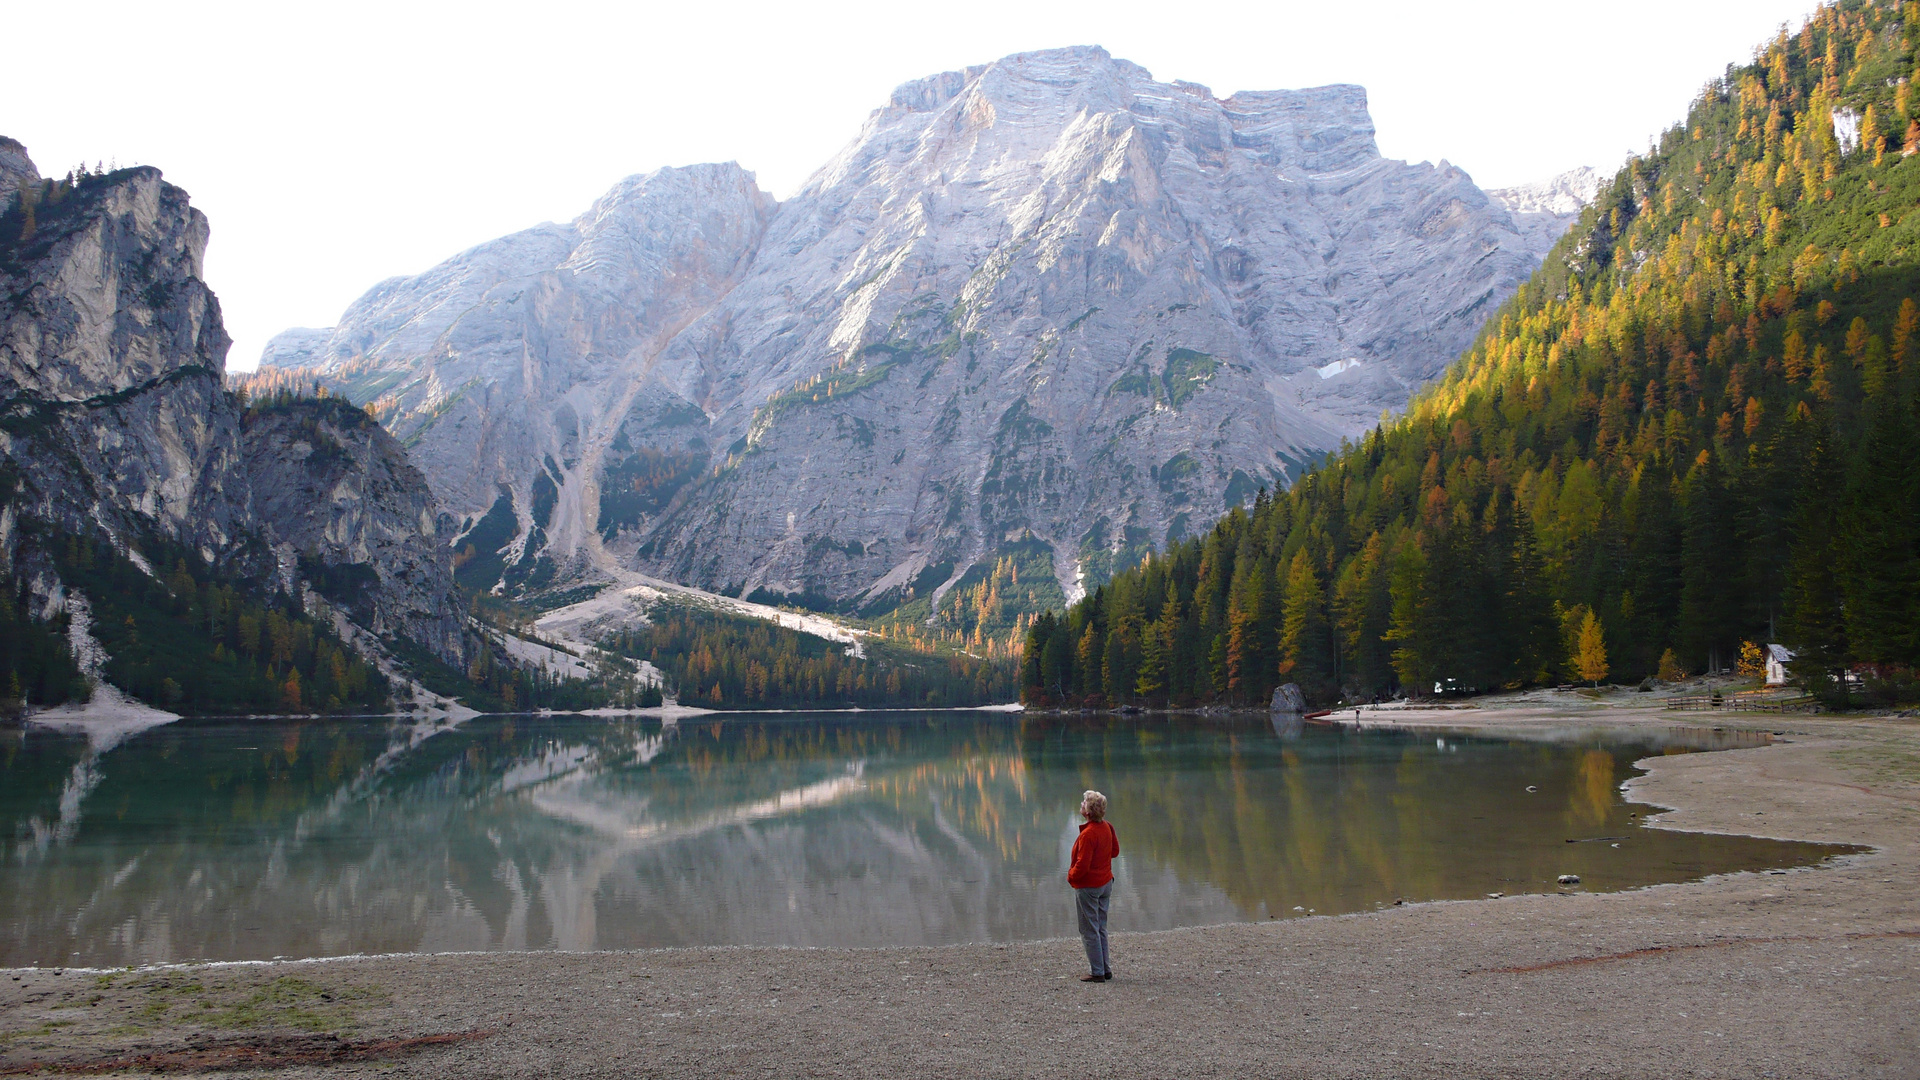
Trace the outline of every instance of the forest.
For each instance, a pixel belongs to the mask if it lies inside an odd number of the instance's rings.
[[[1436,386],[1282,493],[1263,493],[1205,533],[1152,556],[1061,614],[1037,618],[1023,642],[1022,697],[1033,704],[1263,704],[1280,682],[1298,682],[1314,702],[1481,691],[1564,681],[1627,681],[1730,668],[1745,644],[1778,640],[1797,650],[1793,678],[1832,702],[1913,700],[1920,652],[1920,174],[1920,103],[1913,96],[1920,5],[1843,0],[1706,85],[1684,121],[1623,167],[1529,280]]]
[[[92,612],[91,632],[109,656],[102,673],[110,683],[139,699],[179,713],[208,714],[371,712],[385,710],[388,698],[387,679],[336,638],[331,629],[281,597],[265,603],[218,574],[190,550],[153,540],[145,554],[155,571],[152,575],[106,544],[70,536],[53,547],[62,581],[86,597]]]
[[[46,707],[90,699],[91,687],[75,663],[66,642],[68,621],[64,611],[45,621],[34,617],[36,604],[31,594],[18,582],[9,577],[0,577],[0,720],[17,719],[27,706]]]
[[[721,709],[888,707],[961,707],[1010,701],[1015,695],[1017,670],[1013,664],[956,652],[915,652],[880,637],[863,642],[864,657],[847,654],[847,646],[756,619],[687,607],[660,607],[651,612],[649,625],[602,639],[601,646],[620,655],[648,661],[664,673],[682,705]]]

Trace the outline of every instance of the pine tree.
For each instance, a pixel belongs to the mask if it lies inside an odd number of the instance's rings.
[[[1289,568],[1283,614],[1280,674],[1289,680],[1298,683],[1311,700],[1326,700],[1338,694],[1338,683],[1324,593],[1311,559],[1304,548],[1296,553]]]
[[[1103,667],[1103,651],[1094,621],[1088,620],[1077,647],[1075,670],[1078,677],[1078,691],[1082,697],[1094,697],[1103,693],[1103,685],[1100,678]]]
[[[1880,402],[1848,490],[1840,536],[1844,553],[1842,591],[1845,601],[1847,639],[1854,654],[1864,661],[1910,665],[1920,662],[1920,460],[1920,439],[1911,412],[1890,400]]]
[[[1733,644],[1738,640],[1736,592],[1728,587],[1727,568],[1735,564],[1732,512],[1718,455],[1703,449],[1683,485],[1686,501],[1679,625],[1680,642],[1692,660],[1706,665],[1708,671],[1717,670],[1723,660],[1731,658]]]
[[[1854,659],[1846,634],[1845,606],[1838,567],[1841,553],[1830,504],[1840,478],[1824,439],[1815,441],[1800,506],[1796,516],[1783,635],[1795,655],[1788,668],[1801,687],[1829,701],[1844,705],[1849,697],[1847,675]]]
[[[1493,679],[1500,684],[1515,683],[1524,685],[1542,682],[1559,662],[1558,635],[1553,615],[1550,586],[1531,517],[1523,505],[1515,501],[1502,517],[1504,523],[1497,537],[1504,561],[1497,626],[1501,633],[1501,655],[1505,660]]]
[[[1271,603],[1267,571],[1262,561],[1250,556],[1240,563],[1248,568],[1244,574],[1236,572],[1235,585],[1229,597],[1226,661],[1226,685],[1230,698],[1239,703],[1259,703],[1271,692],[1276,665],[1269,642],[1273,629],[1270,615]]]
[[[1687,672],[1680,666],[1679,662],[1672,649],[1668,648],[1661,655],[1657,670],[1657,678],[1665,682],[1678,682],[1687,678]]]
[[[1343,652],[1349,657],[1351,679],[1363,695],[1384,693],[1393,683],[1392,652],[1386,637],[1392,613],[1392,599],[1388,584],[1389,575],[1384,543],[1379,532],[1371,534],[1358,554],[1343,570],[1336,589],[1336,623]]]
[[[1579,628],[1574,666],[1579,677],[1597,686],[1599,680],[1606,677],[1609,671],[1602,623],[1592,611],[1587,611]]]
[[[1415,542],[1403,543],[1393,557],[1390,582],[1391,609],[1390,624],[1385,640],[1395,646],[1391,655],[1393,667],[1402,686],[1413,696],[1424,696],[1438,688],[1434,665],[1426,653],[1426,577],[1427,563],[1424,552]]]
[[[1158,623],[1147,625],[1141,635],[1140,644],[1140,662],[1134,684],[1134,691],[1139,696],[1150,700],[1160,698],[1167,689],[1167,672],[1165,642]]]

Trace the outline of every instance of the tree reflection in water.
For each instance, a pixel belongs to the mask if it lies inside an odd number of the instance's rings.
[[[1671,732],[1630,745],[1579,732],[1535,742],[1379,732],[1355,733],[1234,719],[1024,719],[971,712],[708,718],[682,725],[569,717],[480,718],[461,727],[408,729],[344,720],[276,725],[185,722],[143,733],[91,760],[84,739],[38,730],[0,744],[0,813],[8,827],[0,887],[0,962],[116,964],[399,951],[622,948],[701,944],[876,945],[1031,939],[1073,932],[1063,875],[1081,790],[1107,791],[1123,846],[1113,918],[1123,931],[1365,909],[1390,902],[1552,889],[1556,874],[1579,873],[1587,888],[1610,889],[1825,858],[1831,847],[1639,829],[1616,788],[1629,762],[1644,754],[1711,744],[1713,732]],[[78,811],[59,802],[81,760],[99,774]],[[49,842],[46,821],[72,825]]]

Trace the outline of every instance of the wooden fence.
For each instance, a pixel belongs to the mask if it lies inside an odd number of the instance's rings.
[[[1724,710],[1738,712],[1746,711],[1772,713],[1797,712],[1816,712],[1820,710],[1814,698],[1808,695],[1771,695],[1749,692],[1726,694],[1716,694],[1668,698],[1664,705],[1664,709],[1682,711]]]

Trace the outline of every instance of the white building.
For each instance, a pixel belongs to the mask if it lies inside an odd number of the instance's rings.
[[[1770,643],[1766,646],[1765,677],[1765,686],[1783,686],[1788,680],[1786,665],[1793,659],[1795,654],[1780,644]]]

